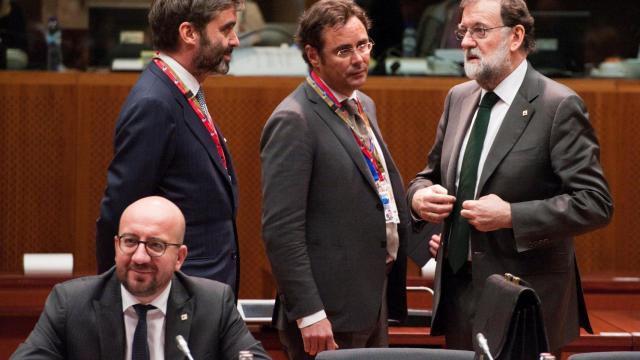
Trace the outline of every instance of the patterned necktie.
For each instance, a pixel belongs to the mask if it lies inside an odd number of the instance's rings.
[[[466,200],[471,200],[475,198],[475,191],[477,180],[479,161],[483,147],[492,108],[500,98],[494,92],[488,92],[481,100],[473,127],[466,146],[462,164],[456,198],[452,214],[452,222],[448,245],[447,257],[452,270],[455,273],[463,266],[467,259],[469,242],[470,226],[465,218],[460,215],[462,208],[462,203]]]
[[[220,141],[219,136],[216,129],[207,107],[203,89],[201,86],[196,94],[196,98],[204,112],[208,122],[211,125],[212,133],[211,135],[213,139],[217,149],[218,154],[223,164],[224,168],[228,170],[228,167],[226,157]]]
[[[211,117],[208,111],[208,109],[204,95],[204,91],[203,91],[202,87],[201,87],[196,94],[196,98],[198,102],[204,111],[208,119],[211,119]]]
[[[358,105],[355,99],[347,99],[341,102],[345,109],[351,116],[351,120],[353,120],[353,124],[352,128],[356,134],[361,140],[363,144],[367,149],[371,149],[371,138],[366,124],[359,111]]]
[[[137,304],[133,306],[138,316],[138,322],[134,333],[132,347],[132,360],[150,360],[149,349],[147,339],[147,320],[146,316],[148,311],[157,308],[152,305]]]

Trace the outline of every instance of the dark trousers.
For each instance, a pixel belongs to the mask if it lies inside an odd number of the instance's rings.
[[[388,314],[386,297],[387,289],[387,282],[386,279],[383,289],[381,308],[377,320],[372,328],[361,331],[353,332],[333,332],[334,338],[340,349],[362,348],[375,347],[388,347],[388,326],[387,322]],[[296,321],[288,322],[285,329],[279,331],[279,338],[290,360],[313,360],[316,356],[311,356],[305,352],[300,330],[297,326]]]
[[[440,299],[441,303],[441,310],[444,314],[445,326],[445,335],[446,347],[450,349],[469,350],[473,350],[473,336],[472,331],[477,299],[473,285],[471,273],[471,262],[467,262],[458,272],[454,274],[450,267],[449,263],[445,260],[442,271],[443,271],[442,282],[441,287],[442,291]]]

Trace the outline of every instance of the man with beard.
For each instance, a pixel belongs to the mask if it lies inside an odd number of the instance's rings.
[[[236,22],[236,12],[241,5],[241,0],[155,0],[151,6],[149,17],[153,43],[158,52],[131,91],[122,109],[115,129],[114,156],[108,170],[106,190],[100,206],[100,216],[97,222],[96,253],[99,273],[105,271],[113,265],[114,254],[111,240],[116,233],[119,217],[126,205],[144,196],[155,195],[164,196],[178,205],[184,212],[186,220],[185,244],[191,249],[183,267],[184,273],[220,281],[230,285],[238,294],[239,264],[236,222],[237,204],[237,180],[232,161],[222,133],[215,123],[215,113],[208,111],[201,85],[209,75],[227,73],[233,48],[240,44],[233,29]]]
[[[239,351],[250,350],[256,359],[270,359],[259,342],[252,337],[235,307],[233,293],[229,286],[211,280],[187,276],[179,271],[188,254],[187,247],[183,244],[185,220],[179,208],[165,198],[155,196],[141,199],[127,207],[121,217],[118,235],[111,240],[115,251],[115,267],[101,275],[79,278],[55,286],[48,298],[43,312],[34,329],[25,342],[18,347],[10,359],[122,359],[143,360],[181,359],[185,357],[177,345],[176,336],[181,335],[185,340],[194,358],[237,359]]]
[[[582,99],[566,87],[539,74],[525,59],[534,48],[533,20],[523,0],[462,0],[463,16],[456,33],[465,53],[465,71],[470,81],[452,88],[446,99],[435,142],[428,156],[427,167],[409,184],[408,197],[417,227],[425,222],[444,223],[442,237],[435,236],[430,243],[432,253],[437,255],[434,307],[431,334],[445,334],[448,348],[472,349],[472,331],[475,308],[486,278],[492,274],[512,273],[531,283],[541,300],[551,350],[555,351],[579,335],[579,326],[591,331],[583,297],[572,237],[603,226],[609,222],[613,209],[612,200],[599,160],[599,145]]]
[[[349,0],[320,0],[302,15],[297,33],[297,42],[310,69],[308,78],[276,108],[264,127],[261,142],[263,193],[263,237],[278,289],[273,322],[280,331],[280,338],[291,359],[313,359],[317,353],[327,349],[387,346],[387,318],[402,319],[406,313],[406,239],[409,223],[404,197],[402,179],[382,137],[377,122],[374,102],[359,90],[366,81],[372,43],[368,36],[369,21],[363,10]]]

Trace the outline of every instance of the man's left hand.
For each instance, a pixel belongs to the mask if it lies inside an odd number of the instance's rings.
[[[512,228],[511,208],[510,204],[494,194],[490,194],[482,197],[477,200],[468,200],[463,202],[462,207],[461,215],[468,220],[469,224],[473,226],[478,230],[484,232],[492,231],[504,228]]]

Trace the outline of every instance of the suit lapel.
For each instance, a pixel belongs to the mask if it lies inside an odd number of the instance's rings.
[[[529,64],[525,78],[512,103],[507,112],[485,161],[480,179],[478,185],[478,195],[482,194],[482,190],[487,181],[507,154],[508,154],[523,133],[536,110],[532,102],[539,94],[538,80],[535,72]]]
[[[331,130],[342,145],[347,153],[352,159],[354,163],[371,187],[377,194],[377,189],[370,171],[365,161],[362,153],[356,142],[350,129],[326,104],[309,85],[305,81],[305,91],[308,99],[312,104],[313,110],[318,116]]]
[[[178,277],[174,276],[172,282],[172,286],[167,305],[165,340],[165,359],[170,360],[180,360],[184,359],[184,355],[179,350],[177,346],[176,339],[176,335],[182,335],[188,344],[190,339],[190,332],[193,316],[193,299],[189,297],[187,292],[180,281]]]
[[[93,306],[96,316],[98,332],[98,337],[100,339],[100,359],[124,359],[126,346],[124,328],[125,330],[124,320],[119,282],[112,271],[111,277],[107,282],[101,298],[93,301]]]
[[[453,139],[453,144],[451,148],[451,156],[448,157],[449,161],[447,168],[446,181],[447,187],[453,190],[452,195],[456,195],[457,189],[455,183],[457,170],[458,160],[466,133],[469,128],[480,99],[480,88],[478,87],[469,94],[460,100],[461,102],[459,114],[452,113],[449,117],[449,122],[453,119],[459,119]],[[455,104],[451,107],[455,112],[456,107]]]
[[[171,89],[172,93],[182,108],[183,112],[183,118],[186,124],[200,143],[206,150],[216,169],[229,185],[229,189],[231,193],[230,180],[228,174],[223,165],[214,142],[211,136],[193,110],[185,97],[162,71],[154,64],[150,64],[149,68]],[[224,143],[224,139],[217,126],[216,127],[226,156],[228,153]],[[228,161],[231,159],[227,157]]]

